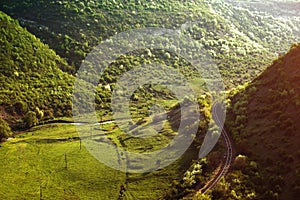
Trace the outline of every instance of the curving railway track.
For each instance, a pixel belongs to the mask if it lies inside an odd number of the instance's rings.
[[[218,171],[212,178],[212,179],[207,182],[205,186],[200,189],[197,193],[201,193],[204,194],[208,191],[214,188],[221,178],[226,175],[231,165],[233,156],[232,144],[227,132],[226,131],[223,127],[222,130],[221,134],[223,138],[226,145],[227,149],[225,156],[225,161],[223,161],[223,163],[221,167]],[[218,117],[217,109],[218,103],[214,103],[213,108],[212,106],[213,113],[215,117],[215,123],[220,127],[222,127],[223,126],[221,122],[220,121]]]

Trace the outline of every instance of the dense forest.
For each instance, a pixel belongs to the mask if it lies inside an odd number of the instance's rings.
[[[1,98],[0,96],[1,103],[0,107],[1,111],[1,118],[7,121],[12,125],[16,125],[20,128],[29,128],[37,124],[39,119],[48,119],[57,116],[71,116],[71,99],[72,87],[74,78],[69,74],[62,72],[60,68],[69,68],[68,64],[46,45],[19,25],[18,21],[14,20],[2,12],[0,14],[0,28],[1,56]]]
[[[300,48],[299,44],[293,46],[287,54],[275,60],[271,66],[250,84],[242,89],[235,95],[231,99],[232,104],[228,114],[227,126],[232,135],[237,146],[237,151],[242,154],[248,156],[258,162],[260,172],[264,178],[264,183],[261,189],[263,191],[271,190],[274,195],[274,200],[277,195],[282,199],[296,199],[299,195],[299,174],[298,170],[299,166],[299,125],[298,121],[299,105],[299,78]]]
[[[297,38],[299,18],[282,19],[274,17],[265,13],[253,12],[238,7],[234,7],[222,1],[207,2],[203,1],[133,1],[118,0],[114,1],[41,1],[2,1],[0,8],[8,14],[19,20],[20,24],[47,44],[69,63],[73,68],[61,69],[73,73],[80,67],[82,61],[90,50],[101,42],[118,33],[128,30],[147,27],[158,27],[182,31],[205,47],[218,65],[228,87],[233,87],[253,79],[279,54],[288,50],[290,46]]]

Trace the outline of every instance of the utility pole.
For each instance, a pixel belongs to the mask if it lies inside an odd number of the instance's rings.
[[[66,152],[65,155],[65,169],[68,169],[67,156]]]

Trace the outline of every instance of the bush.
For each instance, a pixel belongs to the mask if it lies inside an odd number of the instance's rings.
[[[10,127],[7,123],[6,121],[1,118],[0,119],[0,139],[2,138],[6,138],[10,136],[11,136],[12,133]]]
[[[25,116],[23,121],[25,126],[25,128],[30,128],[37,125],[38,124],[38,120],[35,112],[31,111],[29,111]]]
[[[45,110],[44,115],[44,120],[47,120],[55,118],[54,117],[53,110],[51,109],[47,110]]]
[[[14,105],[13,104],[14,110],[17,114],[22,115],[26,113],[28,109],[27,105],[26,103],[22,101],[20,101],[16,102]]]

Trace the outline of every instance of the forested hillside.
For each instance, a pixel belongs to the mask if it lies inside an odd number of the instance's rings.
[[[69,68],[68,64],[46,45],[19,25],[19,23],[0,11],[0,61],[1,65],[0,78],[1,83],[0,109],[1,118],[12,124],[18,123],[21,127],[30,127],[37,124],[38,120],[44,118],[50,118],[54,116],[70,116],[71,112],[71,96],[73,81],[73,77],[68,74],[61,71],[60,68],[65,69]]]
[[[225,2],[235,5],[239,7],[248,9],[252,12],[264,12],[268,13],[277,18],[288,18],[290,17],[299,18],[300,5],[298,0],[273,0],[265,1],[245,0],[225,0]]]
[[[160,27],[181,30],[205,47],[218,65],[225,80],[227,87],[232,87],[250,80],[257,76],[272,60],[279,53],[285,52],[291,44],[295,42],[297,37],[295,35],[299,27],[298,21],[290,19],[286,20],[281,20],[262,13],[251,12],[227,4],[222,1],[214,1],[210,2],[202,1],[136,1],[132,0],[128,1],[121,0],[111,1],[92,1],[88,0],[82,1],[67,1],[61,0],[47,1],[43,0],[35,1],[31,0],[23,1],[10,0],[1,2],[0,8],[20,21],[21,25],[40,38],[52,48],[70,64],[74,69],[63,69],[71,73],[80,67],[81,62],[92,48],[111,36],[127,30],[146,27]]]
[[[272,191],[274,197],[271,199],[276,199],[278,195],[280,200],[295,199],[299,197],[300,191],[299,185],[300,177],[299,171],[300,161],[300,153],[299,148],[300,144],[299,135],[300,125],[299,121],[300,103],[300,44],[293,46],[287,55],[279,58],[271,66],[249,85],[243,88],[241,87],[239,93],[232,97],[232,106],[228,113],[227,126],[232,135],[237,146],[238,153],[245,155],[259,163],[259,170],[261,175],[265,181],[261,183],[262,191]]]

